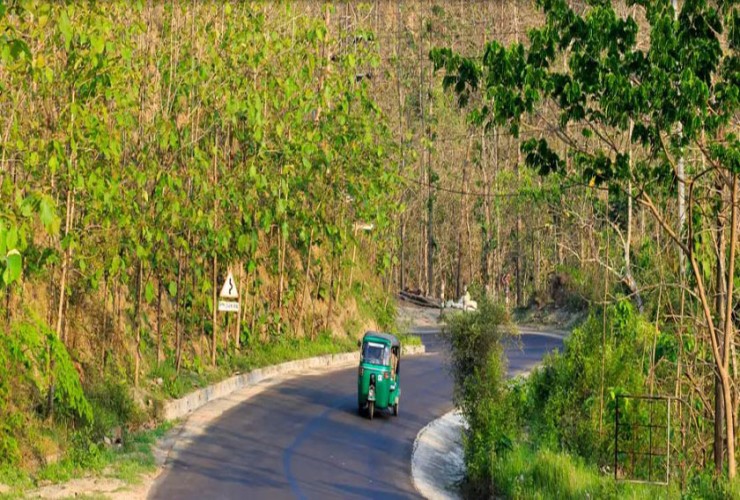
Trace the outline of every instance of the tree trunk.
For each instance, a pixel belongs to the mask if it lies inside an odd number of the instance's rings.
[[[176,366],[176,373],[179,373],[181,365],[182,355],[182,339],[180,311],[181,307],[181,299],[182,269],[183,265],[182,260],[182,250],[179,250],[178,255],[177,289],[174,299],[175,299],[175,332],[176,354],[175,364]]]
[[[631,271],[631,258],[632,224],[633,216],[632,181],[629,179],[627,189],[627,219],[626,236],[624,240],[624,253],[625,271],[623,281],[629,289],[633,297],[634,302],[639,312],[643,313],[643,301],[635,280]],[[630,140],[629,145],[629,165],[630,173],[632,170],[632,145]],[[629,129],[629,134],[628,141],[632,134],[634,123],[630,120]]]
[[[331,317],[333,312],[334,298],[335,269],[335,262],[334,249],[332,244],[332,255],[330,261],[330,272],[329,289],[328,293],[329,299],[325,324],[325,328],[329,328]]]
[[[428,255],[430,248],[429,244],[430,238],[428,234],[429,226],[429,220],[426,224],[420,216],[421,230],[420,249],[421,247],[420,258],[419,275],[417,287],[426,293],[430,288],[428,279],[430,274],[429,268],[429,264],[431,260]],[[418,58],[419,64],[419,104],[421,124],[421,133],[423,138],[427,137],[426,122],[426,104],[424,78],[423,35],[424,29],[423,16],[419,15],[419,22]],[[426,167],[425,157],[427,153],[427,146],[422,139],[421,148],[422,148],[421,155],[420,170],[419,174],[422,187],[429,183],[428,170]],[[427,217],[429,216],[428,197],[427,198]]]
[[[238,271],[239,287],[239,296],[238,300],[239,308],[236,317],[235,339],[234,337],[235,348],[238,352],[240,348],[242,320],[245,298],[245,287],[249,285],[245,285],[244,272],[244,267],[243,262],[239,262],[238,265],[239,273]]]
[[[141,336],[141,301],[142,291],[143,271],[143,267],[141,259],[138,259],[137,291],[137,296],[135,310],[136,336],[135,355],[134,387],[139,387],[140,368],[141,354],[140,350]]]
[[[162,285],[162,281],[161,277],[158,281],[157,310],[157,366],[160,366],[163,359],[163,339],[161,325],[161,315],[162,307],[161,303],[163,286]]]
[[[521,268],[521,236],[522,224],[520,210],[518,200],[517,203],[516,210],[515,233],[515,267],[516,289],[516,305],[519,309],[523,304],[522,269]],[[521,161],[520,141],[517,141],[517,161],[516,172],[517,182],[519,182],[520,176],[519,162]]]
[[[103,296],[103,314],[101,332],[101,344],[102,348],[100,368],[100,372],[101,378],[104,374],[108,347],[109,343],[108,339],[107,328],[108,313],[107,308],[107,302],[109,283],[109,278],[107,275],[104,279]]]
[[[212,365],[216,367],[217,351],[217,310],[218,291],[217,276],[217,254],[214,252],[212,263],[212,299],[213,303],[212,312],[212,350],[211,357]]]
[[[62,327],[64,315],[64,306],[66,295],[66,285],[68,270],[70,255],[69,247],[63,251],[62,260],[62,265],[59,290],[60,290],[57,314],[57,321],[55,330],[58,338],[64,341],[62,333]],[[74,207],[74,201],[73,188],[69,187],[67,193],[66,216],[64,238],[66,238],[70,233]]]
[[[64,344],[63,332],[64,306],[66,298],[66,283],[71,250],[69,246],[65,250],[62,257],[62,266],[59,290],[59,298],[56,328],[55,332],[58,339]],[[50,349],[49,356],[49,362],[47,370],[50,382],[47,400],[48,417],[53,420],[55,391],[55,379],[53,373],[55,366],[55,362],[53,353]],[[70,233],[74,211],[74,199],[73,188],[68,187],[67,196],[65,231],[64,238]],[[73,103],[74,101],[74,92],[73,94]],[[74,117],[71,122],[74,123]]]
[[[517,307],[522,307],[523,303],[523,289],[521,281],[521,243],[520,243],[522,227],[521,216],[521,212],[518,200],[517,199],[516,212],[516,236],[515,243],[516,265],[515,269],[516,273],[516,301]],[[516,141],[517,153],[517,163],[515,169],[515,173],[517,181],[517,185],[520,185],[521,179],[520,164],[521,166],[521,139],[518,137]],[[514,3],[514,22],[516,43],[519,43],[519,3]]]
[[[484,240],[482,244],[481,267],[481,271],[483,283],[487,286],[491,284],[491,259],[492,251],[491,247],[492,233],[491,186],[488,177],[488,151],[485,128],[481,132],[482,159],[481,168],[485,190],[484,205],[485,227],[482,232]]]
[[[724,421],[724,411],[722,383],[719,375],[715,374],[714,379],[714,433],[713,452],[715,468],[715,472],[719,475],[723,474],[724,460],[724,442],[725,438]]]
[[[606,346],[607,320],[608,278],[608,272],[610,243],[609,234],[607,231],[607,240],[605,261],[606,265],[603,270],[604,284],[602,311],[602,333],[601,358],[600,387],[599,410],[599,434],[601,434],[603,429],[604,391],[605,393],[605,368]],[[607,191],[606,202],[606,209],[605,211],[608,215],[609,207],[609,197]]]
[[[404,100],[401,82],[401,1],[396,4],[397,9],[396,16],[396,76],[398,99],[399,140],[401,157],[400,175],[405,175],[405,138],[403,116],[404,104]],[[406,267],[405,240],[405,219],[402,213],[399,216],[399,286],[400,290],[404,290],[406,285],[405,280]]]
[[[309,235],[309,239],[308,243],[304,277],[304,283],[302,292],[301,297],[301,310],[300,317],[302,322],[304,317],[306,296],[309,286],[310,276],[311,260],[313,240],[314,228],[312,225]]]
[[[715,208],[716,218],[716,231],[717,243],[716,252],[717,264],[716,279],[715,308],[718,314],[719,331],[724,332],[725,316],[724,318],[726,296],[725,277],[725,257],[727,248],[725,234],[726,227],[725,222],[725,211],[726,195],[723,182],[719,181],[717,187],[719,194]],[[714,433],[713,452],[715,471],[719,475],[723,474],[724,464],[725,436],[724,423],[724,399],[721,379],[716,372],[714,378]],[[720,344],[724,347],[724,342],[720,339]],[[725,355],[720,347],[720,354]]]
[[[216,367],[217,353],[217,333],[218,329],[217,324],[218,315],[217,306],[218,294],[217,271],[217,251],[214,247],[213,254],[213,292],[212,296],[213,300],[212,309],[212,365]],[[214,232],[218,232],[218,199],[216,195],[216,191],[218,184],[217,156],[218,146],[218,137],[217,132],[214,141],[213,168],[213,180],[214,198],[213,202],[214,218]]]
[[[357,243],[357,230],[355,227],[354,232],[354,238],[352,254],[351,261],[350,273],[348,285],[348,289],[351,293],[351,291],[353,284],[354,271],[356,259]]]
[[[474,260],[473,255],[473,245],[471,225],[470,226],[469,208],[466,201],[464,208],[466,233],[467,237],[468,261],[468,275],[467,282],[472,283],[474,276],[473,264]],[[465,189],[466,193],[469,189],[469,184],[466,179]]]
[[[735,453],[736,445],[734,433],[735,432],[734,407],[732,403],[731,390],[729,378],[729,362],[731,354],[730,346],[734,344],[734,330],[732,318],[732,308],[735,273],[735,261],[737,245],[737,204],[738,200],[737,175],[733,173],[730,199],[731,217],[729,253],[727,266],[724,323],[724,373],[728,380],[723,384],[724,394],[724,402],[726,417],[726,431],[728,463],[728,474],[731,480],[736,476],[736,466]]]

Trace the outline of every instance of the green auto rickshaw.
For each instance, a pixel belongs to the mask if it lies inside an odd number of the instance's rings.
[[[395,336],[387,333],[367,332],[359,343],[361,348],[358,375],[358,410],[361,416],[366,409],[369,418],[373,419],[375,410],[391,408],[394,416],[398,416],[399,409],[400,387],[399,367],[400,363],[401,344]]]

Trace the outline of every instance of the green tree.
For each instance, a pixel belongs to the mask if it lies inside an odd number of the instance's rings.
[[[729,477],[736,476],[735,439],[737,400],[730,366],[736,329],[731,321],[737,244],[737,176],[740,171],[740,140],[737,135],[740,86],[740,15],[735,2],[686,1],[677,17],[669,0],[637,0],[629,4],[643,13],[646,23],[639,24],[634,13],[620,18],[611,2],[591,0],[583,14],[573,10],[565,0],[539,0],[546,19],[543,27],[530,31],[528,47],[520,43],[505,47],[495,41],[486,45],[482,58],[465,58],[448,49],[436,49],[431,55],[436,68],[445,70],[444,84],[455,89],[463,106],[479,91],[485,98],[470,116],[482,127],[506,126],[517,135],[522,121],[535,114],[547,114],[554,135],[525,141],[521,146],[527,164],[543,175],[558,171],[588,184],[618,189],[645,207],[674,242],[677,253],[687,256],[689,276],[688,293],[694,300],[695,321],[706,331],[718,385],[715,420],[716,436],[726,443]],[[672,204],[681,181],[687,185],[688,224],[684,230]],[[566,163],[556,144],[566,150],[572,170],[566,171]],[[677,166],[685,159],[688,163],[682,180]],[[718,236],[711,243],[706,236],[707,231]]]

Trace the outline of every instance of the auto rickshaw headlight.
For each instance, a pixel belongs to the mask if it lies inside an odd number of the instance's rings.
[[[383,376],[385,379],[389,379],[390,377],[390,372],[386,371]]]
[[[371,373],[370,376],[370,382],[371,384],[375,384],[376,380],[376,376],[375,373]]]

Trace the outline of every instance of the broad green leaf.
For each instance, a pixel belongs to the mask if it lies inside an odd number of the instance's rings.
[[[68,15],[66,10],[63,10],[58,20],[58,26],[61,33],[63,37],[66,49],[69,51],[71,44],[73,29]]]
[[[13,249],[17,246],[18,242],[18,232],[17,227],[11,226],[7,232],[5,239],[5,247],[8,249]]]
[[[114,256],[111,263],[110,272],[111,275],[115,276],[120,268],[121,264],[121,260],[119,256],[117,255],[115,256]]]
[[[39,205],[39,217],[47,232],[53,236],[59,233],[60,226],[60,220],[57,216],[53,199],[50,196],[44,195],[41,198]]]
[[[20,252],[16,249],[11,249],[6,256],[6,268],[3,274],[3,280],[7,286],[14,282],[20,277],[22,270],[22,258]]]

